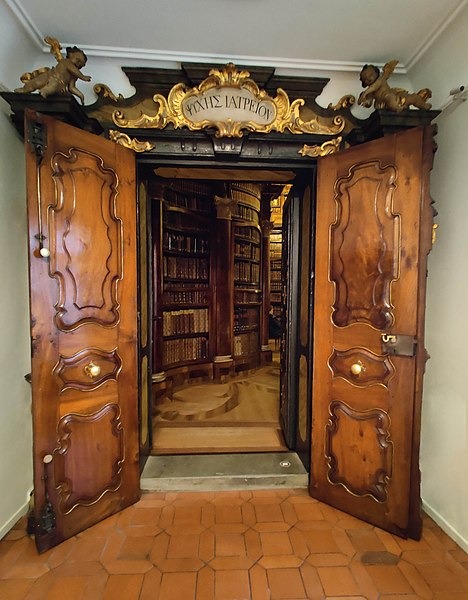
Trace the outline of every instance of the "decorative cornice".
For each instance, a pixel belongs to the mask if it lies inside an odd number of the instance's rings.
[[[144,49],[80,45],[81,49],[86,53],[88,57],[92,56],[143,61],[151,61],[153,67],[179,68],[182,63],[190,62],[211,64],[224,64],[230,62],[248,67],[255,66],[274,67],[284,75],[288,75],[290,71],[296,75],[299,70],[306,76],[319,73],[342,72],[351,72],[360,73],[363,63],[354,61],[334,61],[301,59],[228,54],[209,54],[193,52],[179,52]],[[406,74],[407,70],[403,62],[396,67],[395,74]],[[375,62],[376,67],[383,67],[384,63]],[[47,52],[48,48],[44,46],[42,51]]]

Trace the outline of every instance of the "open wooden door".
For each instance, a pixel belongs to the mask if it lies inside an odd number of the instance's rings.
[[[314,347],[314,367],[312,409],[311,495],[346,512],[398,535],[419,538],[421,530],[418,465],[422,377],[427,356],[423,342],[424,326],[426,259],[431,246],[432,212],[428,186],[433,154],[431,128],[420,128],[392,135],[319,160],[318,170]]]
[[[293,186],[283,208],[283,256],[284,316],[281,365],[280,421],[287,446],[299,455],[305,467],[309,470],[310,450],[310,413],[308,400],[311,396],[312,366],[313,283],[314,222],[315,210],[314,201],[315,195],[313,185],[316,177],[307,180]]]
[[[301,195],[296,189],[292,189],[283,207],[282,242],[282,280],[283,289],[282,298],[283,302],[280,374],[280,409],[279,413],[282,430],[288,448],[294,449],[295,445],[297,422],[297,383],[298,361],[297,356],[298,334],[297,328],[298,324],[297,313],[299,285],[299,246],[298,242],[300,233],[300,207]]]
[[[136,501],[139,497],[138,433],[136,246],[135,162],[132,152],[104,139],[35,113],[29,112],[25,124],[30,257],[33,429],[35,528],[37,548],[43,551]]]

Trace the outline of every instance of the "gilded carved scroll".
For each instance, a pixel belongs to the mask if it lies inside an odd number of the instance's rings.
[[[156,107],[156,114],[143,112],[136,118],[127,117],[124,110],[117,110],[112,113],[113,122],[121,128],[146,128],[163,129],[171,123],[176,129],[186,127],[193,131],[213,127],[216,137],[242,137],[245,130],[267,133],[272,131],[283,132],[287,130],[296,134],[306,133],[332,135],[338,135],[345,127],[345,119],[339,115],[324,117],[316,115],[305,121],[301,115],[301,109],[305,104],[304,99],[297,99],[291,102],[286,92],[278,87],[276,97],[271,97],[250,78],[250,73],[244,70],[238,71],[234,64],[230,63],[221,70],[213,68],[206,79],[199,86],[189,89],[184,83],[178,83],[170,90],[167,99],[159,93],[152,96]]]

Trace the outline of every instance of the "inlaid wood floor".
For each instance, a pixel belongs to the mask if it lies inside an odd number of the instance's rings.
[[[170,397],[162,397],[154,408],[153,429],[153,454],[160,454],[221,452],[276,451],[286,450],[279,422],[279,365],[277,361],[251,372],[239,375],[225,383],[204,382],[187,384],[173,389]]]
[[[6,600],[369,600],[468,600],[468,556],[425,515],[422,541],[403,540],[310,498],[304,490],[281,489],[231,492],[145,493],[139,502],[41,555],[37,554],[33,540],[26,535],[24,518],[0,543],[0,599]]]

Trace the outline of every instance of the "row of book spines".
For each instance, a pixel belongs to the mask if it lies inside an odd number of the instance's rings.
[[[206,291],[202,291],[194,290],[190,291],[180,290],[175,291],[165,291],[162,298],[163,303],[167,305],[174,304],[192,305],[203,304],[209,304],[209,293]]]
[[[258,223],[259,219],[259,216],[257,211],[251,208],[244,206],[238,203],[235,208],[235,215],[243,220]]]
[[[209,320],[208,309],[183,309],[185,310],[165,311],[163,314],[163,336],[179,335],[179,334],[207,332],[209,328]]]
[[[234,335],[234,356],[239,356],[252,354],[258,351],[259,347],[259,337],[257,332],[252,332],[239,335]]]
[[[280,281],[271,281],[270,284],[270,291],[273,292],[281,292],[282,290],[282,282]]]
[[[282,301],[282,294],[280,293],[271,293],[270,296],[270,302],[275,303],[281,303]]]
[[[169,340],[163,341],[163,364],[166,365],[189,361],[199,360],[207,358],[208,346],[208,341],[206,337],[195,337],[193,338],[189,338],[174,340]]]
[[[244,201],[245,202],[250,201],[255,203],[259,205],[261,197],[261,187],[256,183],[240,182],[232,182],[231,189],[231,196],[240,202]],[[252,200],[253,197],[256,200]]]
[[[208,260],[203,258],[174,257],[164,256],[163,259],[163,277],[190,279],[208,279],[209,275],[209,271]]]
[[[282,277],[282,275],[281,271],[270,271],[270,280],[273,281],[281,281]]]
[[[255,283],[259,283],[260,271],[260,265],[253,263],[234,263],[234,280],[238,282]]]
[[[244,239],[253,243],[260,244],[260,237],[261,239],[260,233],[257,228],[247,227],[234,227],[234,236]]]
[[[260,261],[260,247],[248,244],[235,243],[234,248],[234,252],[236,257],[245,258]]]
[[[276,260],[270,260],[270,268],[273,270],[281,270],[282,266],[282,262],[283,261],[279,260],[274,259]],[[269,258],[271,259],[271,257]]]
[[[211,198],[207,198],[202,196],[193,195],[193,192],[188,191],[186,192],[166,189],[164,193],[164,200],[169,204],[181,208],[197,211],[209,212],[212,207],[212,203]]]
[[[207,197],[211,197],[212,193],[212,187],[209,183],[201,181],[191,180],[186,180],[178,179],[173,181],[170,188],[166,188],[166,190],[170,190],[179,193],[192,194],[196,194],[201,195]]]
[[[258,303],[260,300],[260,296],[257,292],[245,290],[239,291],[241,290],[235,290],[234,295],[234,303],[239,304]]]
[[[164,237],[164,250],[192,253],[207,253],[209,248],[209,243],[207,239],[187,235],[165,232]]]

